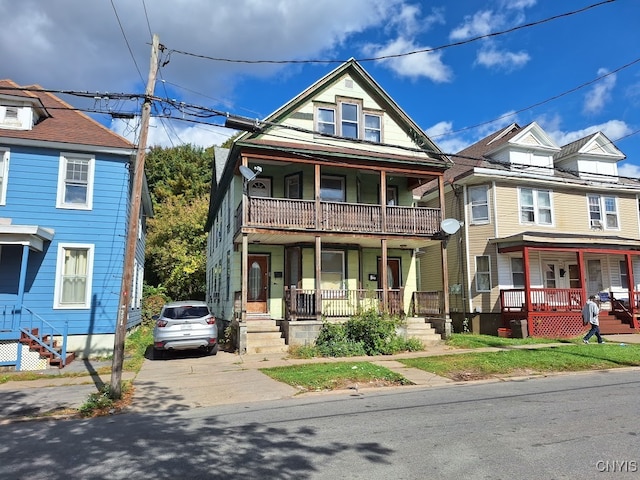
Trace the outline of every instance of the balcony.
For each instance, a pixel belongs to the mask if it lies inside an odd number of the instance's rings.
[[[305,200],[256,197],[248,197],[247,220],[244,226],[258,228],[264,227],[288,230],[313,230],[352,233],[393,234],[401,234],[419,236],[432,236],[440,230],[441,213],[439,208],[393,206],[319,201],[319,210],[315,201]],[[242,226],[241,209],[236,210],[236,232]]]

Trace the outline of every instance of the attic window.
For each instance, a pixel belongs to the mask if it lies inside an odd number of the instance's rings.
[[[4,107],[0,107],[0,124],[8,126],[15,128],[19,126],[18,107],[14,106],[8,106]]]
[[[383,134],[382,129],[383,121],[381,112],[365,112],[360,100],[350,100],[348,101],[339,101],[334,105],[328,105],[318,106],[315,111],[315,130],[321,134],[334,135],[351,139],[359,139],[377,143],[381,143]]]

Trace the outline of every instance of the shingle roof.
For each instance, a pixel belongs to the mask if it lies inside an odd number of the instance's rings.
[[[41,91],[42,87],[37,85],[29,86],[20,86],[11,80],[0,80],[0,95],[10,95],[16,97],[25,97],[37,99],[49,114],[42,119],[30,130],[0,129],[0,139],[7,138],[86,145],[121,149],[133,149],[134,145],[130,142],[73,107],[51,93]]]

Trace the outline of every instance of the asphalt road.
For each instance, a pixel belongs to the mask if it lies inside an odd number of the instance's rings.
[[[513,381],[367,392],[356,392],[189,409],[169,414],[161,409],[83,420],[48,420],[12,423],[0,426],[0,478],[7,479],[108,479],[152,478],[229,479],[514,479],[576,479],[637,478],[640,467],[640,423],[638,419],[639,379],[637,369],[601,371]]]

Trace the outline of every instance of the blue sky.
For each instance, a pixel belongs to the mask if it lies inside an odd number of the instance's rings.
[[[467,0],[463,1],[357,0],[77,0],[0,0],[1,45],[13,47],[0,49],[1,76],[23,84],[39,84],[48,89],[99,92],[96,100],[63,97],[74,106],[132,112],[140,107],[132,102],[105,100],[107,93],[143,93],[149,66],[151,32],[157,34],[166,48],[155,94],[249,118],[264,118],[339,64],[335,62],[355,57],[417,124],[421,126],[446,153],[454,153],[503,126],[516,122],[524,125],[536,120],[560,146],[601,129],[628,158],[619,164],[622,175],[640,176],[640,0]],[[147,145],[220,144],[233,132],[223,128],[186,121],[153,118]],[[97,119],[134,140],[137,123],[111,120],[110,116],[98,115]],[[246,63],[241,60],[272,60],[284,63]],[[193,118],[176,111],[164,111],[180,118]],[[220,116],[203,120],[221,126]]]

